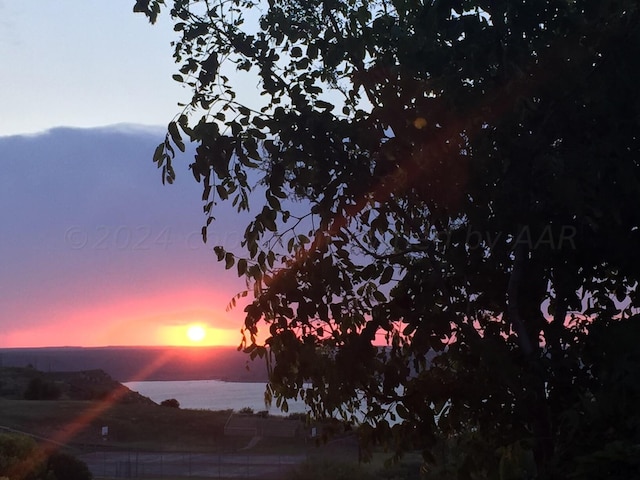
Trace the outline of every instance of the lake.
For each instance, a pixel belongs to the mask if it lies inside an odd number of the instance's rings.
[[[201,380],[197,381],[139,381],[122,383],[129,388],[159,403],[164,400],[174,398],[180,403],[181,408],[196,409],[221,410],[232,409],[237,411],[248,406],[256,412],[266,410],[271,414],[283,414],[275,405],[275,401],[269,409],[264,404],[265,383],[230,382],[215,380]],[[292,413],[305,413],[305,404],[299,400],[297,401],[288,401],[289,410],[287,414]]]

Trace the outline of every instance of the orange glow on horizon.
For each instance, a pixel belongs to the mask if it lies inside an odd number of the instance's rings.
[[[201,288],[187,288],[181,291],[157,291],[153,294],[144,296],[126,296],[122,298],[108,298],[102,303],[88,307],[75,305],[62,306],[33,318],[16,328],[5,330],[0,337],[0,348],[26,348],[71,346],[79,347],[130,346],[238,346],[242,338],[240,331],[244,315],[241,306],[229,312],[224,310],[232,295]],[[191,340],[187,335],[187,328],[196,324],[203,327],[204,337],[199,341]]]

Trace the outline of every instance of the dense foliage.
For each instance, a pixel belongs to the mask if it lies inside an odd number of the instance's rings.
[[[5,477],[10,479],[17,478],[29,480],[45,478],[46,467],[41,458],[36,455],[37,447],[33,439],[21,435],[1,433],[0,436],[0,478]]]
[[[73,456],[62,452],[50,452],[40,446],[30,437],[20,434],[0,433],[0,479],[19,480],[91,480],[93,476],[85,463]]]
[[[194,92],[191,101],[171,124],[154,157],[166,181],[174,181],[174,148],[184,149],[183,135],[198,146],[191,170],[203,187],[207,227],[226,201],[240,212],[250,210],[241,251],[214,248],[220,260],[246,278],[254,298],[246,308],[246,352],[268,358],[271,395],[284,407],[288,398],[303,397],[316,417],[341,413],[346,420],[364,419],[362,439],[386,443],[398,452],[420,447],[432,478],[624,478],[636,472],[640,434],[637,410],[639,370],[636,350],[640,246],[640,127],[640,6],[629,0],[486,1],[329,0],[325,1],[175,0],[170,11],[179,39],[175,42],[176,78]],[[164,1],[138,0],[134,8],[155,21]],[[239,82],[253,78],[262,96],[253,99]],[[264,345],[257,343],[258,328],[268,331]]]

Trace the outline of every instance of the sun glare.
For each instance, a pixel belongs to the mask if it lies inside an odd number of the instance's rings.
[[[237,346],[240,341],[241,336],[236,328],[222,328],[212,325],[213,321],[206,320],[198,318],[193,318],[195,315],[189,315],[192,319],[185,321],[180,318],[168,325],[162,326],[158,329],[158,334],[159,344],[170,346],[191,346],[195,347],[224,346]]]
[[[206,336],[206,332],[205,328],[201,325],[197,324],[193,324],[188,327],[186,333],[188,338],[191,342],[198,343],[204,340]]]

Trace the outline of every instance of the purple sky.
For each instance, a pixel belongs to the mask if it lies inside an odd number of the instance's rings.
[[[178,180],[173,186],[162,186],[159,173],[151,159],[154,148],[163,137],[162,129],[143,129],[132,126],[94,129],[56,129],[42,134],[0,138],[2,175],[0,179],[1,228],[0,233],[0,347],[59,345],[123,345],[188,343],[183,331],[189,324],[200,323],[209,328],[206,343],[238,344],[242,315],[241,309],[225,313],[225,306],[233,295],[244,288],[244,282],[215,261],[215,254],[201,241],[200,230],[204,220],[200,198],[200,187],[186,169],[191,157],[187,154],[177,160]],[[233,221],[221,218],[211,233],[212,239],[232,249],[239,246],[241,232]]]

